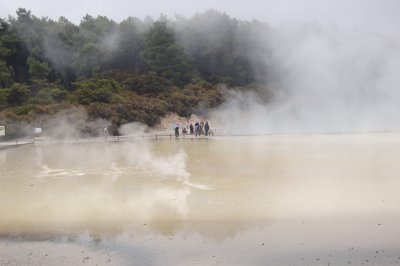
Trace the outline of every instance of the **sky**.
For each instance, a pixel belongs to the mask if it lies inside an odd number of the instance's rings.
[[[330,24],[352,29],[366,29],[377,32],[395,34],[397,25],[400,25],[400,1],[396,0],[245,0],[204,0],[200,1],[178,0],[149,0],[145,1],[131,0],[101,0],[97,1],[79,0],[60,1],[52,0],[0,0],[0,17],[5,18],[10,14],[14,15],[17,8],[22,7],[32,11],[33,15],[48,17],[54,19],[63,16],[75,23],[79,23],[82,17],[87,13],[93,16],[104,15],[118,22],[130,16],[142,18],[149,16],[156,18],[162,13],[170,17],[177,15],[189,17],[198,12],[202,12],[208,9],[215,9],[236,18],[250,20],[254,18],[275,25],[294,23],[305,23]]]

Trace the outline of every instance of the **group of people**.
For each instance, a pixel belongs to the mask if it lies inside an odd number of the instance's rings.
[[[194,125],[191,122],[189,126],[183,127],[181,131],[182,135],[184,135],[188,134],[198,136],[202,135],[209,136],[214,134],[212,130],[210,128],[208,121],[205,122],[205,124],[203,120],[199,123],[197,120]],[[176,138],[177,137],[179,137],[179,129],[180,129],[178,124],[176,124],[174,129]]]

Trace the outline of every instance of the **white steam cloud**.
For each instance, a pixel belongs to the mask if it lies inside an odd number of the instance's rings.
[[[144,134],[149,130],[147,126],[141,123],[137,122],[132,122],[134,123],[130,123],[122,125],[119,129],[119,132],[123,135],[140,136]]]
[[[311,132],[338,132],[361,131],[396,130],[400,129],[400,120],[397,116],[400,112],[400,73],[400,53],[399,38],[370,33],[366,31],[350,31],[331,26],[305,25],[301,26],[288,26],[276,28],[271,36],[272,69],[273,77],[272,82],[263,90],[255,92],[231,92],[227,94],[228,100],[224,105],[217,109],[214,115],[220,120],[228,133],[237,134],[253,134]]]
[[[10,152],[7,160],[21,158],[18,164],[8,167],[4,167],[5,161],[0,163],[0,172],[2,176],[2,191],[6,199],[0,203],[0,211],[5,214],[0,221],[0,234],[14,230],[22,232],[28,232],[37,230],[52,231],[59,229],[72,228],[108,226],[122,226],[126,223],[157,220],[184,219],[188,212],[188,198],[193,190],[189,182],[190,175],[186,169],[186,155],[183,151],[172,154],[165,154],[152,149],[151,143],[146,141],[135,141],[133,142],[108,142],[65,144],[47,144],[23,147]],[[16,190],[3,188],[12,183],[7,182],[14,172],[18,170],[18,177],[13,182],[21,182]],[[19,172],[19,165],[23,165],[29,171]],[[27,193],[25,182],[29,182],[31,190]],[[34,225],[25,227],[26,223]]]
[[[103,131],[105,126],[109,126],[111,124],[107,120],[98,118],[99,119],[91,119],[85,109],[81,107],[80,108],[76,107],[77,108],[71,108],[60,111],[53,116],[46,119],[48,120],[44,122],[44,135],[56,138],[67,139],[74,139],[84,137],[99,136],[103,136]],[[40,118],[37,120],[46,120],[45,118]]]

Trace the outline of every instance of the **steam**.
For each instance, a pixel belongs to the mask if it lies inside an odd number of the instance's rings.
[[[119,32],[116,30],[114,30],[104,38],[101,43],[102,45],[107,51],[112,52],[116,51],[118,48],[119,44],[121,40],[119,39],[121,38]]]
[[[234,134],[256,134],[306,132],[338,132],[361,131],[400,130],[400,120],[398,119],[400,96],[398,88],[400,81],[398,70],[400,66],[400,48],[397,44],[398,39],[362,31],[350,31],[331,26],[304,25],[302,26],[287,26],[276,28],[270,39],[273,69],[268,72],[274,75],[262,90],[242,91],[230,91],[226,92],[227,102],[217,109],[214,114],[223,124],[227,132]]]
[[[43,51],[47,59],[51,62],[54,67],[58,70],[68,67],[72,64],[74,59],[78,56],[71,48],[64,44],[60,38],[59,34],[53,31],[47,30],[47,34],[43,34]],[[23,39],[27,39],[27,36],[22,35]]]
[[[128,162],[128,164],[140,169],[146,169],[152,171],[156,177],[173,177],[180,181],[188,181],[190,175],[186,169],[186,162],[187,156],[182,150],[177,153],[169,156],[163,156],[159,157],[154,154],[151,150],[146,142],[134,143],[127,145],[122,146],[123,153],[129,155],[123,159]]]
[[[102,136],[103,134],[104,127],[110,124],[107,120],[101,119],[91,119],[84,108],[71,108],[62,110],[57,113],[46,120],[44,127],[44,135],[54,138],[61,139],[74,139],[95,136]]]
[[[126,142],[115,145],[111,143],[102,143],[95,145],[87,145],[83,144],[71,145],[60,145],[58,153],[63,153],[63,162],[57,162],[58,168],[52,168],[42,163],[43,153],[41,149],[38,150],[39,155],[37,155],[38,163],[42,169],[37,177],[72,177],[95,174],[100,175],[104,173],[113,174],[113,180],[117,180],[124,172],[120,165],[128,166],[138,172],[150,178],[160,179],[171,178],[180,181],[187,180],[190,176],[186,169],[186,155],[183,151],[167,156],[158,156],[152,150],[149,143],[142,141]],[[65,165],[74,166],[74,169],[66,169]]]
[[[91,146],[84,145],[80,147],[73,145],[72,146],[64,145],[60,146],[60,152],[64,155],[65,159],[59,164],[76,165],[77,167],[71,174],[81,173],[78,175],[86,175],[78,169],[103,169],[99,172],[110,171],[114,174],[122,173],[118,167],[117,161],[141,171],[150,171],[155,177],[164,178],[173,177],[180,181],[188,181],[190,175],[186,170],[186,154],[182,150],[173,155],[165,156],[158,156],[151,150],[151,144],[145,141],[138,141],[124,142],[117,146],[110,143],[101,138],[100,142],[105,145]],[[89,133],[92,135],[97,132],[91,132],[97,130],[98,135],[102,135],[104,128],[108,122],[105,120],[89,120],[88,116],[84,109],[78,108],[74,109],[69,109],[59,112],[48,121],[45,133],[49,136],[73,140],[79,137],[84,137]],[[147,131],[147,126],[140,123],[131,123],[120,126],[119,130],[123,135],[136,136],[142,136]],[[39,162],[43,170],[38,176],[69,176],[69,172],[61,168],[51,169]],[[40,151],[37,157],[41,161],[43,157]],[[117,180],[117,175],[112,178]],[[85,159],[81,160],[83,154]]]
[[[154,155],[149,146],[149,143],[145,142],[136,142],[129,145],[124,145],[122,149],[124,153],[130,155],[125,158],[129,164],[142,169],[151,169],[157,176],[176,177],[176,179],[183,182],[187,185],[191,184],[189,181],[190,174],[186,170],[186,163],[187,157],[186,153],[182,150],[175,154],[170,156],[158,157]],[[119,132],[124,135],[135,136],[142,136],[149,130],[147,126],[138,122],[131,123],[125,124],[119,128]],[[136,151],[132,154],[131,150],[135,150]]]
[[[144,134],[149,130],[147,126],[141,123],[137,122],[132,122],[134,123],[130,123],[122,125],[119,129],[119,132],[123,135],[140,136]]]
[[[74,187],[74,193],[69,189],[69,185],[65,188],[61,185],[60,190],[46,190],[38,197],[29,195],[23,197],[30,203],[17,208],[30,217],[32,213],[46,208],[46,219],[39,218],[31,220],[44,230],[49,225],[62,228],[66,223],[71,226],[96,225],[103,224],[109,226],[122,221],[150,221],[154,219],[182,219],[188,214],[188,198],[191,194],[193,189],[189,180],[190,175],[186,168],[187,154],[182,151],[166,155],[155,152],[152,148],[152,143],[147,141],[133,141],[131,142],[108,142],[65,144],[39,144],[34,147],[29,147],[35,151],[25,158],[23,164],[32,168],[26,180],[37,185],[32,188],[39,189],[48,185],[69,184]],[[7,226],[11,224],[22,226],[27,216],[21,215],[11,215],[0,223],[0,231],[10,230]],[[36,197],[35,200],[29,200],[30,197]],[[0,208],[8,205],[4,203]],[[18,202],[12,206],[19,206]]]

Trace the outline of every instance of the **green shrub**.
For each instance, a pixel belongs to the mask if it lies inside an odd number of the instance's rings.
[[[153,72],[150,72],[150,73],[132,77],[125,81],[124,84],[124,88],[141,94],[157,94],[162,92],[173,86],[173,84],[169,81]]]
[[[18,83],[15,83],[10,86],[8,95],[7,96],[7,103],[12,106],[19,105],[27,101],[31,91],[30,90],[27,85],[22,84]]]

